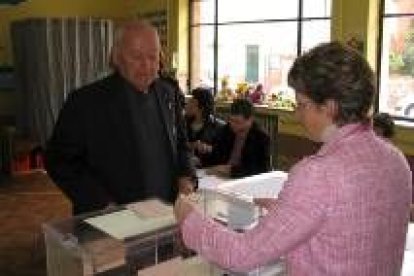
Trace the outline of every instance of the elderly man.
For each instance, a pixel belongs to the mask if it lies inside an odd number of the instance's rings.
[[[181,105],[179,98],[179,88],[177,84],[158,77],[160,49],[159,38],[155,29],[147,23],[140,21],[128,21],[117,30],[112,55],[112,62],[115,69],[115,73],[103,79],[79,89],[70,94],[61,111],[46,152],[46,167],[50,176],[72,202],[74,214],[100,209],[113,204],[122,204],[153,197],[172,202],[178,191],[189,194],[194,188],[194,171],[190,164]]]

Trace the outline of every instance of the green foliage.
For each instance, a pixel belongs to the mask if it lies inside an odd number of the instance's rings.
[[[405,48],[402,54],[402,59],[404,63],[403,70],[404,73],[411,76],[414,76],[414,24],[412,24],[409,32],[407,33],[405,41]]]
[[[390,72],[393,73],[397,73],[401,72],[402,68],[404,67],[404,63],[402,57],[402,55],[394,52],[390,52],[389,58],[389,62]]]
[[[390,65],[389,63],[391,73],[398,73],[402,75],[408,75],[414,77],[414,22],[411,26],[410,31],[406,35],[404,43],[405,46],[403,51],[401,54],[393,52],[391,52],[389,57]]]

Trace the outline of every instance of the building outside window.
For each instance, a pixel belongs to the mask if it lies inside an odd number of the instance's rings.
[[[381,56],[379,86],[380,90],[379,97],[379,111],[388,113],[400,119],[409,120],[414,120],[414,0],[382,0],[382,31]]]
[[[287,74],[295,58],[303,52],[322,42],[330,42],[331,26],[331,0],[203,0],[190,0],[191,8],[190,17],[190,50],[190,88],[201,86],[213,87],[216,91],[220,90],[222,81],[227,80],[229,88],[234,90],[238,84],[243,83],[253,87],[261,83],[266,93],[290,93],[287,84]]]

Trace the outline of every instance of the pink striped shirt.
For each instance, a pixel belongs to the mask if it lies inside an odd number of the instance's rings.
[[[401,267],[411,199],[411,172],[403,155],[391,144],[377,137],[371,128],[358,124],[352,124],[340,128],[329,142],[325,143],[318,153],[303,160],[293,167],[276,204],[254,229],[243,233],[236,233],[193,210],[181,225],[185,244],[198,252],[209,261],[234,271],[248,271],[262,265],[276,260],[282,256],[286,257],[288,275],[313,275],[317,276],[330,275],[362,275],[366,276],[399,275]]]

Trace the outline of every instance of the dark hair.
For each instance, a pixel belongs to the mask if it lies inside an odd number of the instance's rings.
[[[374,128],[377,128],[381,130],[381,135],[386,138],[391,138],[394,136],[395,132],[395,125],[393,120],[391,116],[387,113],[378,113],[374,115],[373,120],[373,124]]]
[[[339,126],[355,122],[362,122],[366,123],[370,122],[369,112],[372,105],[376,90],[374,74],[367,61],[355,50],[338,42],[331,42],[322,44],[312,49],[308,52],[296,59],[288,75],[288,83],[298,93],[304,94],[317,104],[322,104],[329,100],[334,100],[338,106],[338,113],[335,119],[335,123]]]
[[[211,114],[212,115],[214,112],[214,100],[211,89],[207,88],[199,87],[200,88],[195,88],[191,93],[192,96],[198,103],[199,108],[202,110],[202,114],[203,120],[207,120]]]
[[[230,114],[233,115],[241,115],[246,119],[250,118],[253,114],[253,106],[251,102],[249,100],[245,99],[235,99],[231,105],[230,110]]]

